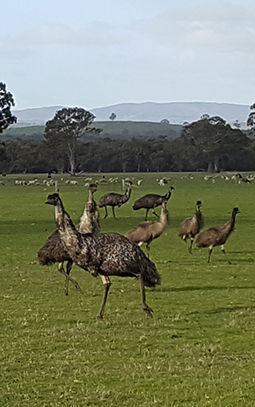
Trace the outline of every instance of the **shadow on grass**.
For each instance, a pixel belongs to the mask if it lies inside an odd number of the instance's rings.
[[[215,314],[227,312],[244,311],[250,310],[253,311],[255,310],[255,307],[253,306],[237,306],[233,307],[222,307],[211,310],[208,310],[204,313],[209,314]]]
[[[157,290],[157,291],[164,292],[176,292],[195,291],[202,291],[209,290],[207,291],[218,290],[238,290],[254,289],[255,287],[251,286],[244,286],[240,287],[236,286],[206,286],[196,287],[188,286],[186,287],[162,287],[158,289]]]

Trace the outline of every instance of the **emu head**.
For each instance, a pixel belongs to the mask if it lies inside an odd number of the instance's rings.
[[[240,213],[240,211],[238,207],[234,207],[232,213],[233,217],[234,216],[239,213]]]
[[[202,206],[202,201],[197,201],[196,204],[196,210],[199,210]]]
[[[170,186],[172,187],[169,187],[167,194],[165,196],[166,200],[169,200],[171,196],[171,191],[174,190],[174,187]]]
[[[58,193],[55,193],[48,195],[47,199],[45,203],[48,204],[56,206],[57,204],[61,202],[60,198]]]

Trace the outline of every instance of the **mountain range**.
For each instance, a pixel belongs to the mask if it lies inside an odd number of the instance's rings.
[[[249,105],[234,104],[228,103],[206,102],[172,102],[166,103],[145,102],[141,103],[122,103],[108,106],[89,109],[85,108],[96,116],[95,121],[107,121],[113,112],[116,116],[116,121],[132,121],[137,122],[141,121],[152,122],[159,122],[166,118],[171,124],[182,124],[186,122],[190,123],[199,120],[204,113],[210,116],[219,116],[232,125],[237,119],[243,127],[246,127],[246,121],[249,115],[250,111]],[[50,106],[48,107],[41,107],[18,110],[14,109],[13,114],[18,118],[16,127],[27,126],[43,125],[49,120],[53,118],[56,112],[65,106]]]

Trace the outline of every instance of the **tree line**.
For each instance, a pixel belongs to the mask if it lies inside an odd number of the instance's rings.
[[[20,139],[3,141],[0,145],[0,173],[42,173],[54,171],[58,173],[63,173],[67,172],[73,175],[82,172],[134,172],[195,171],[200,170],[212,172],[219,171],[255,171],[255,104],[253,104],[247,122],[251,132],[246,133],[236,126],[232,128],[225,120],[218,116],[210,117],[205,114],[198,121],[184,124],[180,136],[172,140],[160,134],[155,138],[143,139],[120,140],[98,137],[102,129],[92,126],[95,117],[89,112],[82,108],[65,108],[58,111],[53,118],[46,123],[44,135],[44,140],[35,142]],[[0,133],[16,120],[10,110],[14,103],[13,97],[6,89],[5,85],[0,82]],[[89,134],[92,138],[96,134],[96,141],[84,141],[84,136]]]

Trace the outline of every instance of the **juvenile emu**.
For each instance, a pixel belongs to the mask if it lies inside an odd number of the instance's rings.
[[[69,279],[73,283],[75,287],[78,291],[83,292],[75,280],[70,277],[70,273],[73,265],[73,262],[66,250],[62,242],[58,229],[50,235],[46,242],[38,252],[38,260],[41,265],[51,265],[58,262],[58,269],[62,274],[66,276],[65,287],[65,292],[68,296]],[[89,189],[89,197],[84,209],[83,215],[80,219],[80,223],[76,226],[78,230],[82,233],[91,233],[95,234],[99,233],[99,221],[98,216],[97,205],[94,199],[93,195],[96,190],[96,186],[94,184],[90,184]],[[65,272],[64,263],[67,262]]]
[[[131,189],[130,184],[126,189],[126,190],[124,195],[112,192],[104,195],[100,199],[98,204],[99,208],[105,207],[105,213],[104,220],[108,215],[107,206],[111,206],[112,208],[113,217],[116,218],[115,213],[115,206],[121,207],[122,205],[128,201],[131,195]]]
[[[98,316],[98,318],[103,318],[105,306],[107,299],[109,289],[111,284],[109,276],[114,275],[124,277],[134,277],[139,280],[142,298],[142,306],[144,311],[151,317],[153,310],[147,305],[146,300],[145,286],[153,287],[160,284],[160,277],[154,264],[148,258],[138,245],[132,243],[124,236],[114,233],[106,233],[97,235],[89,234],[81,234],[75,227],[71,219],[65,210],[59,195],[56,193],[48,196],[46,203],[55,206],[55,217],[61,239],[71,259],[80,267],[85,270],[95,270],[95,275],[100,274],[104,279],[104,294],[103,299]]]
[[[161,205],[163,201],[167,202],[170,198],[171,196],[171,192],[174,188],[175,187],[170,187],[165,195],[162,196],[157,194],[150,193],[143,196],[134,202],[133,206],[133,210],[138,210],[142,208],[146,209],[145,220],[146,221],[147,221],[148,215],[149,210],[152,209],[153,214],[159,217],[157,213],[153,209]]]
[[[131,242],[136,243],[140,246],[144,243],[146,243],[146,249],[149,258],[150,246],[151,242],[163,234],[167,227],[169,222],[169,216],[168,211],[166,207],[166,201],[163,201],[162,204],[160,219],[157,221],[146,221],[141,223],[129,231],[125,235]]]
[[[202,229],[204,225],[204,221],[203,216],[201,212],[202,203],[201,201],[197,201],[195,207],[195,215],[192,217],[187,218],[183,220],[180,226],[178,236],[188,244],[188,240],[190,240],[190,245],[188,248],[189,253],[192,254],[192,250],[193,242],[195,237],[200,231]]]
[[[240,212],[238,207],[234,207],[232,213],[231,218],[222,226],[212,227],[204,231],[197,235],[196,242],[197,247],[209,247],[208,263],[210,260],[213,247],[221,245],[221,250],[225,255],[230,265],[231,263],[226,255],[225,248],[224,246],[227,240],[230,235],[234,230],[236,215]]]

